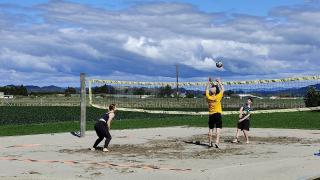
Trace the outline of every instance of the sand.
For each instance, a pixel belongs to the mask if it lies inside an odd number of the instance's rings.
[[[234,128],[223,128],[220,149],[207,147],[207,128],[181,127],[164,128],[137,129],[131,130],[111,130],[113,138],[110,145],[110,152],[106,153],[100,150],[92,151],[88,150],[96,138],[95,132],[89,131],[84,138],[79,138],[67,133],[50,134],[4,137],[0,137],[0,179],[46,179],[50,180],[57,179],[127,179],[134,180],[146,179],[173,180],[182,179],[261,179],[313,179],[320,176],[320,156],[313,155],[320,150],[320,130],[268,129],[250,129],[250,145],[242,142],[237,144],[231,143],[235,130]]]

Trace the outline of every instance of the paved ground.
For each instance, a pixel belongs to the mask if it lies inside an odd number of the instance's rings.
[[[4,137],[0,137],[0,179],[101,179],[128,179],[132,180],[139,179],[164,179],[168,180],[187,179],[294,179],[308,179],[320,176],[320,157],[313,154],[320,150],[320,131],[312,130],[270,129],[254,129],[250,130],[251,141],[249,145],[243,143],[235,144],[230,142],[235,133],[235,129],[225,128],[222,133],[221,149],[209,148],[205,145],[207,128],[171,127],[169,128],[137,129],[133,130],[117,130],[111,131],[113,137],[110,148],[111,152],[93,151],[88,150],[95,140],[96,136],[94,132],[87,132],[86,138],[78,138],[68,133]],[[193,144],[196,141],[200,141],[202,145]]]

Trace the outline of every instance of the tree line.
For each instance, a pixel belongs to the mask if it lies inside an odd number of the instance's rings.
[[[92,88],[92,93],[95,94],[117,94],[122,93],[120,94],[135,95],[154,95],[158,97],[169,97],[176,96],[176,89],[174,89],[169,85],[168,85],[161,87],[154,88],[138,87],[125,87],[121,88],[121,87],[116,88],[110,85],[106,85],[106,84],[102,86],[97,86]],[[186,96],[187,97],[191,98],[195,97],[194,93],[191,91],[187,91]]]
[[[149,88],[141,87],[124,88],[124,94],[141,95],[149,95],[153,94],[159,97],[172,97],[175,93],[176,89],[174,89],[169,85],[165,85],[167,86],[156,88],[150,90]],[[37,95],[56,94],[62,92],[32,92],[28,93],[28,91],[26,87],[22,85],[18,86],[8,85],[10,86],[6,86],[0,87],[0,92],[2,92],[6,95],[19,95],[24,96],[33,95]],[[313,107],[320,106],[320,91],[315,88],[316,87],[309,87],[305,96],[304,95],[304,100],[306,107]],[[106,85],[94,87],[92,89],[93,94],[117,94],[117,89],[110,85]],[[71,94],[78,94],[76,88],[72,87],[67,87],[64,92],[65,97],[71,96]],[[186,91],[186,97],[191,98],[195,97],[195,91]],[[225,92],[226,97],[235,93],[235,92],[230,90]]]
[[[63,92],[57,92],[53,91],[47,92],[28,92],[28,90],[25,86],[21,85],[17,86],[11,85],[6,86],[0,87],[0,92],[2,92],[6,95],[12,95],[27,96],[32,95],[36,96],[47,95],[60,94]],[[76,94],[77,92],[76,88],[71,87],[67,87],[64,92],[65,96],[71,96],[71,94]]]
[[[310,87],[307,92],[305,96],[304,95],[304,100],[306,107],[315,107],[320,106],[320,91],[318,90],[314,87]]]
[[[18,86],[8,86],[0,87],[0,92],[2,92],[6,95],[17,95],[28,96],[28,93],[27,88],[22,85]]]

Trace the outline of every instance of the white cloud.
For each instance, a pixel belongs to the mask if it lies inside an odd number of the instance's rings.
[[[158,49],[154,43],[156,42],[150,38],[148,38],[141,36],[143,37],[137,38],[129,37],[126,43],[124,44],[124,48],[129,51],[136,53],[142,56],[144,56],[148,58],[152,58],[156,59],[157,58],[161,58],[161,54],[160,54]]]
[[[54,67],[50,66],[50,59],[47,58],[49,57],[37,57],[37,58],[28,54],[21,53],[8,49],[4,49],[0,50],[0,57],[1,61],[0,62],[1,66],[6,68],[9,69],[16,69],[32,71],[36,71],[45,72],[43,71],[50,72],[56,72],[56,70]]]
[[[202,60],[203,59],[198,59],[194,57],[191,57],[188,59],[181,63],[184,64],[188,66],[190,66],[198,70],[205,71],[209,71],[207,72],[214,71],[216,66],[215,64],[217,63],[212,59],[214,58],[206,57]]]
[[[20,18],[8,11],[0,12],[0,64],[3,71],[8,70],[13,82],[32,82],[41,81],[34,75],[47,74],[41,78],[46,78],[48,83],[57,83],[61,76],[67,81],[69,76],[76,80],[79,73],[84,72],[92,76],[142,80],[142,78],[151,79],[169,79],[174,78],[174,64],[180,64],[182,69],[181,77],[189,80],[200,79],[209,75],[222,75],[226,78],[249,77],[269,77],[287,75],[301,75],[307,72],[311,74],[320,72],[320,32],[318,19],[320,19],[320,7],[309,4],[320,2],[312,1],[296,7],[280,7],[273,10],[268,17],[258,17],[247,15],[234,15],[230,18],[222,13],[205,13],[188,4],[176,3],[152,3],[138,4],[125,9],[112,11],[63,1],[50,1],[49,3],[43,4],[27,10],[37,12],[34,19],[30,18],[29,13],[20,14]],[[215,66],[215,59],[221,56],[225,68],[218,70]]]

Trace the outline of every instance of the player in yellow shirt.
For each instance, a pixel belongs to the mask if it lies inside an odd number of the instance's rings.
[[[219,149],[220,136],[220,132],[222,128],[222,117],[221,115],[222,111],[222,107],[221,102],[223,95],[224,91],[224,87],[222,84],[221,80],[219,79],[216,80],[217,84],[218,85],[216,85],[211,82],[211,78],[209,78],[209,81],[206,86],[206,96],[208,104],[209,112],[209,119],[208,123],[209,127],[208,140],[209,138],[209,147],[213,147],[212,138],[213,133],[213,129],[216,128],[216,136],[215,147]]]

